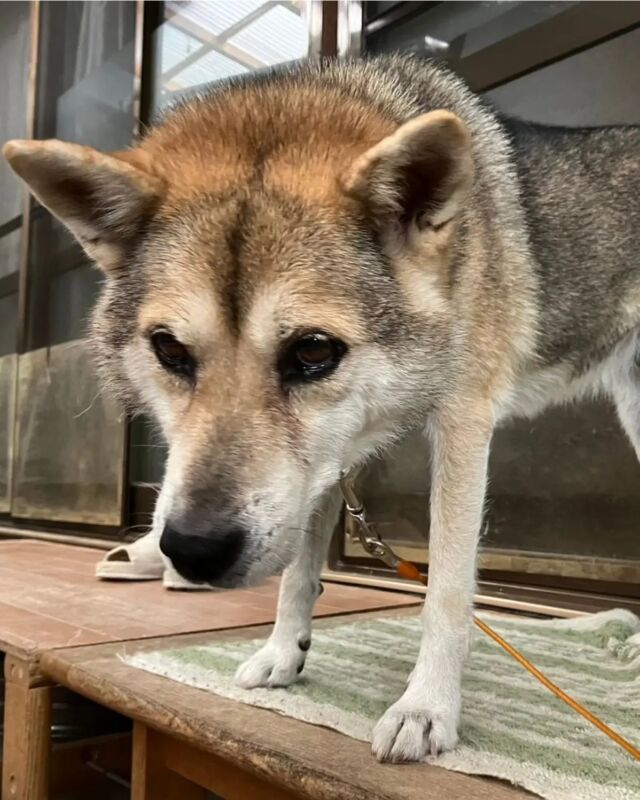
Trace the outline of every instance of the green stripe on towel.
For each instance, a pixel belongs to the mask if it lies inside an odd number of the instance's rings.
[[[476,631],[463,682],[464,708],[458,749],[431,760],[450,770],[501,777],[551,800],[640,800],[640,765],[548,692],[498,647]],[[303,676],[289,689],[242,690],[232,684],[236,668],[261,645],[262,641],[229,641],[211,645],[133,654],[125,659],[129,664],[183,683],[316,724],[325,725],[359,739],[368,740],[375,721],[402,693],[420,641],[420,621],[417,616],[393,616],[351,622],[337,621],[316,631]],[[635,744],[640,744],[640,620],[628,611],[614,610],[574,620],[539,621],[527,619],[487,617],[493,626],[560,685]]]

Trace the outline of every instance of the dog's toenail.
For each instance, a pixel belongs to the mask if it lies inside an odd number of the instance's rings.
[[[304,652],[308,651],[310,647],[311,643],[310,639],[306,638],[306,639],[299,640],[298,645],[300,649]]]

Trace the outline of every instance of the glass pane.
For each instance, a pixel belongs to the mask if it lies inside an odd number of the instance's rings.
[[[182,95],[212,82],[307,56],[309,36],[307,22],[303,15],[304,2],[279,3],[260,0],[235,0],[235,2],[166,2],[164,8],[165,21],[155,32],[154,50],[156,55],[152,105],[156,108],[164,106]]]
[[[248,17],[254,15],[257,10],[274,3],[264,3],[264,0],[236,0],[232,3],[210,3],[187,0],[172,0],[165,4],[165,17],[173,24],[179,24],[179,21],[174,17],[179,16],[183,23],[190,23],[200,29],[205,31],[210,35],[220,36],[233,27],[234,29]]]
[[[49,342],[51,345],[85,337],[87,322],[87,309],[91,308],[102,278],[99,272],[91,266],[85,265],[52,277],[50,285],[47,310]]]
[[[18,272],[20,259],[22,236],[22,226],[6,234],[0,238],[0,279],[12,274]],[[5,322],[0,318],[0,326],[4,326]]]
[[[132,484],[159,484],[162,480],[167,449],[161,434],[154,422],[146,417],[136,417],[130,424],[129,446],[130,450],[129,479]]]
[[[230,45],[237,48],[253,58],[259,59],[264,65],[272,65],[301,58],[306,55],[308,44],[308,36],[306,24],[299,14],[281,5],[276,5],[261,16],[240,28],[238,32],[228,40]]]
[[[640,511],[640,466],[610,406],[596,402],[552,410],[536,420],[516,420],[496,432],[491,454],[489,492],[480,560],[480,568],[627,582],[640,581],[640,560],[635,532]],[[361,475],[362,489],[368,511],[384,537],[409,559],[428,562],[429,455],[426,441],[420,434],[413,434],[383,460],[375,462]],[[362,555],[358,544],[348,541],[347,555]]]
[[[0,158],[0,230],[4,229],[5,233],[0,233],[0,513],[10,511],[11,495],[11,472],[14,430],[15,386],[17,363],[16,355],[18,324],[18,276],[22,239],[21,215],[24,189],[4,159]],[[12,138],[25,138],[27,134],[27,103],[31,25],[31,2],[4,2],[0,14],[0,68],[2,72],[2,84],[0,122],[0,144]]]
[[[30,2],[3,2],[0,14],[0,66],[2,70],[2,109],[0,115],[0,144],[12,138],[26,138],[27,106],[28,62],[30,35]],[[0,227],[21,213],[22,187],[4,159],[0,158]],[[6,274],[0,254],[0,275]]]
[[[14,353],[0,357],[0,512],[9,512],[11,504],[11,472],[13,443],[15,396],[15,384],[17,364],[17,357]],[[0,314],[2,313],[1,306],[2,301],[0,301]]]
[[[135,2],[61,2],[41,4],[40,76],[36,118],[36,134],[38,138],[57,138],[88,145],[104,150],[114,150],[126,147],[131,143],[135,123],[133,103],[134,71]],[[39,209],[32,214],[29,253],[29,296],[27,349],[36,349],[60,340],[61,327],[51,307],[50,294],[63,289],[75,292],[75,299],[82,303],[72,309],[74,320],[64,334],[67,340],[78,337],[81,321],[86,318],[96,297],[97,281],[88,279],[84,267],[89,263],[81,249],[62,225]],[[61,274],[68,271],[72,277],[61,281]]]
[[[18,318],[18,300],[16,291],[0,297],[0,356],[4,356],[10,354],[15,353],[17,344]]]
[[[124,453],[124,429],[122,413],[109,396],[101,392],[92,370],[88,369],[89,355],[83,342],[70,342],[47,349],[41,349],[20,356],[17,405],[17,439],[19,445],[15,466],[12,514],[19,517],[119,526],[121,520],[122,468]]]
[[[26,353],[20,355],[17,404],[17,434],[12,511],[14,516],[118,526],[121,518],[125,428],[124,416],[112,400],[101,396],[91,360],[83,343],[86,321],[96,299],[100,277],[67,231],[39,206],[34,207],[30,218],[26,339]],[[60,138],[105,150],[120,149],[130,144],[135,125],[133,97],[135,65],[134,54],[136,2],[92,2],[40,3],[39,83],[37,89],[35,130],[37,138]]]
[[[209,51],[185,67],[181,64],[180,71],[167,81],[166,86],[172,91],[184,90],[194,86],[208,83],[212,78],[221,79],[248,72],[249,70],[230,58],[216,51]]]

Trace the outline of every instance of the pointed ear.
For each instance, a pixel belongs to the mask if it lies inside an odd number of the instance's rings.
[[[407,225],[415,221],[420,229],[440,227],[456,216],[471,186],[473,178],[473,165],[470,134],[461,119],[451,112],[440,110],[424,114],[402,125],[392,134],[382,140],[357,159],[343,181],[344,190],[363,204],[368,215],[381,226],[397,223]]]
[[[157,203],[162,183],[147,170],[144,154],[135,150],[107,155],[87,147],[55,140],[43,141],[13,140],[4,145],[3,153],[16,173],[24,180],[35,197],[67,226],[87,252],[106,271],[120,263],[125,250]]]

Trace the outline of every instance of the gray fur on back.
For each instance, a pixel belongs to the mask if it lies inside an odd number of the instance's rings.
[[[504,120],[512,139],[521,187],[521,196],[528,224],[534,264],[538,272],[541,311],[539,351],[543,362],[551,364],[567,359],[580,371],[607,354],[615,343],[638,321],[638,302],[640,298],[640,128],[628,126],[579,129],[540,126],[513,120]]]

